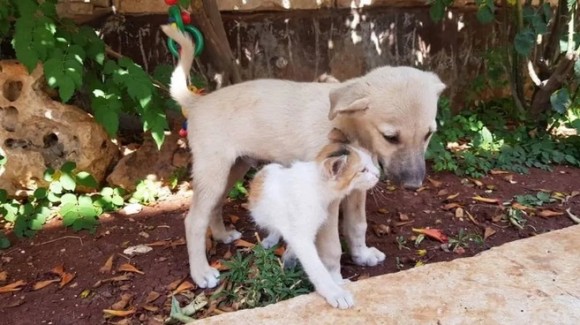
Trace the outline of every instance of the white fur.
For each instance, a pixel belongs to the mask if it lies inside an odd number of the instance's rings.
[[[192,172],[194,195],[185,223],[191,277],[201,288],[217,286],[219,272],[209,266],[205,252],[205,233],[210,226],[213,238],[227,243],[240,237],[239,231],[225,229],[221,212],[222,201],[227,191],[249,168],[248,162],[239,157],[276,162],[287,165],[296,160],[312,160],[327,141],[327,135],[335,126],[345,132],[350,139],[358,141],[388,167],[396,149],[382,140],[377,130],[377,123],[387,122],[400,128],[402,143],[396,150],[411,148],[424,151],[424,127],[434,122],[438,95],[444,87],[436,75],[407,67],[384,67],[376,69],[365,76],[340,83],[305,83],[277,80],[254,80],[226,87],[204,96],[195,95],[187,89],[187,77],[193,58],[193,47],[191,39],[174,28],[163,26],[163,31],[183,48],[179,63],[171,78],[171,96],[188,112],[188,138],[193,157]],[[385,259],[384,254],[366,244],[365,191],[354,191],[344,201],[343,229],[353,260],[359,265],[373,265]],[[322,232],[323,236],[338,237],[330,226]]]
[[[340,255],[333,257],[335,260],[325,263],[321,258],[315,244],[316,237],[322,225],[330,220],[338,220],[338,211],[331,208],[334,203],[337,207],[341,199],[354,189],[365,191],[373,187],[378,181],[380,172],[373,163],[370,155],[355,149],[361,158],[363,166],[367,168],[366,172],[357,174],[346,188],[337,191],[333,185],[334,177],[329,177],[321,164],[314,162],[295,162],[288,169],[278,164],[270,164],[266,166],[256,175],[256,179],[264,175],[263,184],[260,192],[261,196],[255,201],[250,202],[251,215],[260,227],[267,229],[270,233],[263,243],[265,247],[270,247],[278,241],[281,236],[286,240],[290,254],[295,254],[319,294],[325,298],[328,303],[334,307],[342,309],[354,306],[354,299],[349,292],[340,287],[343,281],[340,271]],[[336,230],[339,225],[333,225]],[[345,161],[349,157],[344,155]]]

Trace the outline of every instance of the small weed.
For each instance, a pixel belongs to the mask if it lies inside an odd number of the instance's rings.
[[[397,269],[400,270],[402,270],[404,267],[404,265],[399,257],[396,257],[395,260]]]
[[[549,193],[541,191],[534,195],[529,194],[523,195],[519,195],[515,196],[515,200],[519,203],[523,205],[532,207],[535,206],[541,206],[555,201],[555,199],[551,197],[550,193]]]
[[[188,169],[184,167],[179,167],[181,168],[176,168],[171,174],[168,181],[169,184],[168,184],[171,190],[175,190],[180,183],[186,180],[187,180],[188,173]]]
[[[138,182],[136,189],[129,200],[129,202],[133,203],[150,204],[156,201],[159,197],[160,187],[157,183],[149,179],[145,179]]]
[[[399,250],[405,249],[410,250],[410,248],[406,246],[407,244],[407,240],[403,237],[405,236],[398,236],[396,237],[396,241]]]
[[[244,185],[244,182],[240,180],[236,182],[230,191],[228,196],[232,199],[236,199],[236,200],[245,198],[247,196],[248,192]]]
[[[264,306],[314,291],[313,288],[301,268],[285,269],[277,256],[273,253],[273,249],[265,249],[260,245],[256,245],[249,253],[243,254],[239,252],[229,261],[222,262],[229,270],[221,274],[221,281],[226,282],[224,289],[216,294],[215,298],[224,297],[226,301],[231,303],[236,302],[240,304],[239,308],[251,308]]]
[[[507,214],[509,222],[518,229],[523,230],[526,223],[527,223],[527,219],[525,218],[525,214],[523,211],[509,207],[508,210]]]
[[[459,230],[457,237],[449,237],[449,246],[450,250],[454,250],[458,247],[468,248],[471,242],[479,246],[484,246],[484,241],[482,236],[476,233],[472,233],[466,232],[463,228]]]

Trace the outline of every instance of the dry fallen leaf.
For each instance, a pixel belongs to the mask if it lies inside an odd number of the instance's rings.
[[[570,195],[569,194],[569,198],[573,198],[579,195],[580,195],[580,191],[572,191]]]
[[[538,211],[538,216],[545,218],[549,218],[559,216],[561,216],[565,213],[549,210],[543,210],[539,212]]]
[[[517,202],[513,202],[511,206],[513,209],[520,210],[524,210],[522,211],[529,210],[535,210],[535,209],[521,204]]]
[[[409,221],[409,216],[406,214],[399,212],[399,220],[402,221]]]
[[[483,182],[480,181],[476,179],[469,179],[478,187],[482,187],[484,186]]]
[[[391,224],[395,227],[402,227],[402,226],[410,224],[414,222],[414,218],[413,220],[405,221],[398,221],[398,222],[396,221]]]
[[[446,204],[441,207],[442,209],[448,211],[448,210],[452,210],[460,207],[460,204],[455,202],[450,203]]]
[[[64,267],[63,265],[59,265],[55,267],[51,270],[51,273],[54,273],[60,276],[61,276],[65,273],[64,271]]]
[[[148,311],[152,312],[156,312],[160,309],[158,307],[151,305],[147,304],[142,307],[142,308]]]
[[[121,296],[120,300],[114,303],[111,307],[112,310],[122,310],[129,304],[133,297],[133,295],[128,293],[123,293]]]
[[[459,219],[463,219],[464,215],[464,211],[463,208],[459,207],[455,210],[455,217]]]
[[[160,297],[160,295],[159,293],[155,291],[151,291],[147,296],[145,300],[146,305],[147,304],[151,303]]]
[[[504,217],[503,215],[499,214],[497,215],[492,216],[492,222],[496,223],[501,221]]]
[[[447,196],[446,199],[448,201],[452,200],[458,197],[460,193],[458,191],[457,193]]]
[[[99,270],[100,273],[109,273],[112,271],[114,256],[114,254],[110,256],[105,263]]]
[[[223,259],[228,260],[232,257],[233,254],[232,254],[231,250],[228,249],[225,254],[224,253]]]
[[[428,237],[432,238],[441,242],[444,243],[448,242],[448,238],[442,231],[438,229],[426,228],[413,228],[412,231],[414,232],[423,234]]]
[[[384,235],[388,235],[390,232],[390,227],[386,225],[382,224],[377,224],[379,225],[373,225],[373,230],[376,235],[376,236],[380,237]]]
[[[236,215],[230,215],[230,221],[232,224],[236,224],[239,221],[240,217]]]
[[[496,232],[493,228],[489,227],[486,227],[484,231],[484,240],[485,240],[496,233]]]
[[[279,257],[282,257],[285,252],[285,247],[280,245],[281,246],[279,246],[275,249],[274,254]]]
[[[505,174],[509,174],[509,172],[508,171],[496,170],[492,170],[489,172],[493,175]]]
[[[440,189],[442,190],[438,191],[437,196],[443,196],[448,194],[448,190],[446,189]]]
[[[518,182],[513,180],[513,175],[508,175],[504,177],[504,180],[510,183],[511,184],[515,184]]]
[[[105,315],[105,317],[126,317],[131,315],[135,313],[136,311],[136,309],[132,308],[133,309],[126,310],[122,310],[104,309],[103,311]]]
[[[182,292],[190,290],[195,289],[195,285],[188,281],[184,281],[171,293],[174,295],[175,295]]]
[[[361,274],[357,279],[357,281],[362,280],[368,279],[370,276],[370,274],[368,273],[363,273],[365,274]]]
[[[492,198],[488,198],[482,197],[478,195],[472,197],[473,200],[486,203],[495,204],[500,204],[499,200],[497,199]]]
[[[414,191],[418,193],[423,191],[429,189],[429,187],[423,186]]]
[[[60,289],[69,283],[75,278],[76,274],[77,273],[66,273],[66,272],[61,275],[61,280],[59,284]]]
[[[184,279],[178,279],[170,283],[167,287],[168,290],[171,291],[175,290],[176,289],[178,285],[182,283]]]
[[[0,271],[0,282],[3,282],[7,280],[8,274],[6,271],[2,271],[1,273]]]
[[[384,208],[379,208],[377,211],[378,213],[383,214],[388,214],[388,210]]]
[[[210,264],[210,266],[220,271],[225,271],[229,269],[227,266],[222,263],[221,262],[220,260],[216,260]]]
[[[118,269],[118,271],[127,272],[129,272],[141,274],[145,274],[145,273],[141,271],[134,266],[128,263],[124,263],[126,264],[122,264]]]
[[[419,257],[422,257],[426,255],[427,254],[427,250],[425,249],[419,249],[421,250],[417,250],[416,252]]]
[[[429,177],[427,177],[428,181],[433,185],[433,187],[437,188],[440,187],[443,183],[443,182],[435,180]]]
[[[27,283],[22,280],[20,280],[10,284],[0,287],[0,293],[5,293],[18,291],[22,289],[21,287],[25,285]]]
[[[34,291],[39,290],[44,288],[53,283],[58,282],[61,280],[59,279],[50,279],[52,280],[48,280],[40,281],[34,284],[33,289]]]
[[[480,226],[481,224],[467,211],[465,211],[465,212],[467,216],[475,225]]]
[[[249,242],[242,239],[239,239],[235,241],[235,246],[237,247],[252,248],[256,245],[254,244]]]

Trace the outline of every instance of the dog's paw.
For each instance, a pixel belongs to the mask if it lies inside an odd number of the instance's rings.
[[[367,247],[367,248],[360,250],[357,255],[353,255],[352,258],[354,263],[361,266],[374,266],[384,261],[386,256],[385,254],[374,247]]]
[[[229,230],[221,234],[212,235],[214,239],[223,243],[226,244],[232,243],[234,241],[241,238],[242,234],[236,230]]]
[[[339,288],[338,290],[334,290],[328,293],[322,294],[328,303],[335,308],[342,309],[346,309],[350,308],[354,306],[354,299],[352,295],[349,291]]]
[[[190,271],[191,277],[198,287],[203,288],[211,288],[216,287],[219,282],[219,277],[220,273],[217,269],[208,266],[207,268],[201,269],[197,269],[191,266]]]

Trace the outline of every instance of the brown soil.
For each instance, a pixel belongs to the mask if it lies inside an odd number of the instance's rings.
[[[11,236],[13,247],[0,253],[0,287],[21,280],[27,282],[20,291],[0,294],[1,324],[97,324],[120,321],[121,317],[105,320],[103,311],[119,301],[122,294],[131,294],[132,298],[125,310],[135,308],[136,312],[126,320],[126,324],[161,324],[169,309],[171,290],[167,288],[176,281],[189,280],[186,247],[182,244],[183,232],[183,220],[188,204],[187,198],[179,196],[145,209],[137,215],[127,216],[119,214],[101,217],[102,223],[95,235],[63,229],[57,220],[52,222],[33,239],[18,240]],[[354,266],[346,254],[343,259],[343,275],[354,280],[415,267],[418,262],[429,263],[470,256],[503,243],[566,227],[574,224],[564,211],[568,207],[575,215],[580,215],[580,195],[564,198],[580,188],[580,169],[558,167],[552,172],[532,170],[526,175],[497,174],[480,179],[484,186],[477,186],[474,182],[446,173],[431,174],[432,182],[426,181],[426,188],[418,192],[398,190],[383,184],[368,197],[367,204],[369,226],[367,237],[369,245],[375,246],[388,255],[384,264],[373,267]],[[506,212],[500,205],[476,201],[474,195],[508,201],[515,195],[536,193],[540,190],[563,193],[563,200],[540,207],[564,214],[548,218],[537,217],[540,210],[529,212],[523,229],[518,229],[500,216]],[[230,202],[225,207],[224,214],[227,221],[234,220],[236,228],[243,232],[245,241],[256,242],[255,228],[249,220],[242,202]],[[462,228],[465,236],[458,249],[445,251],[437,241],[426,238],[415,248],[416,235],[411,228],[438,228],[451,238],[457,238]],[[56,282],[38,290],[32,290],[38,281],[59,278],[49,271],[60,265],[64,266],[64,271],[75,274],[74,280],[60,288]],[[131,258],[121,255],[125,247],[173,239],[173,245],[155,246],[151,252]],[[210,260],[215,261],[221,258],[225,252],[235,250],[235,246],[219,244]],[[145,274],[118,272],[119,265],[129,262]],[[464,210],[464,218],[458,218],[454,209],[444,210],[446,203],[459,203]],[[99,272],[109,257],[115,255],[112,272]],[[144,303],[152,290],[161,296],[150,303]],[[125,281],[102,281],[125,274],[129,274]],[[496,232],[481,242],[486,227]],[[399,245],[396,238],[404,239],[407,243]],[[457,193],[457,197],[450,200],[446,198]],[[380,226],[386,233],[375,231]],[[4,271],[8,279],[1,280]],[[513,177],[510,183],[506,177]]]

